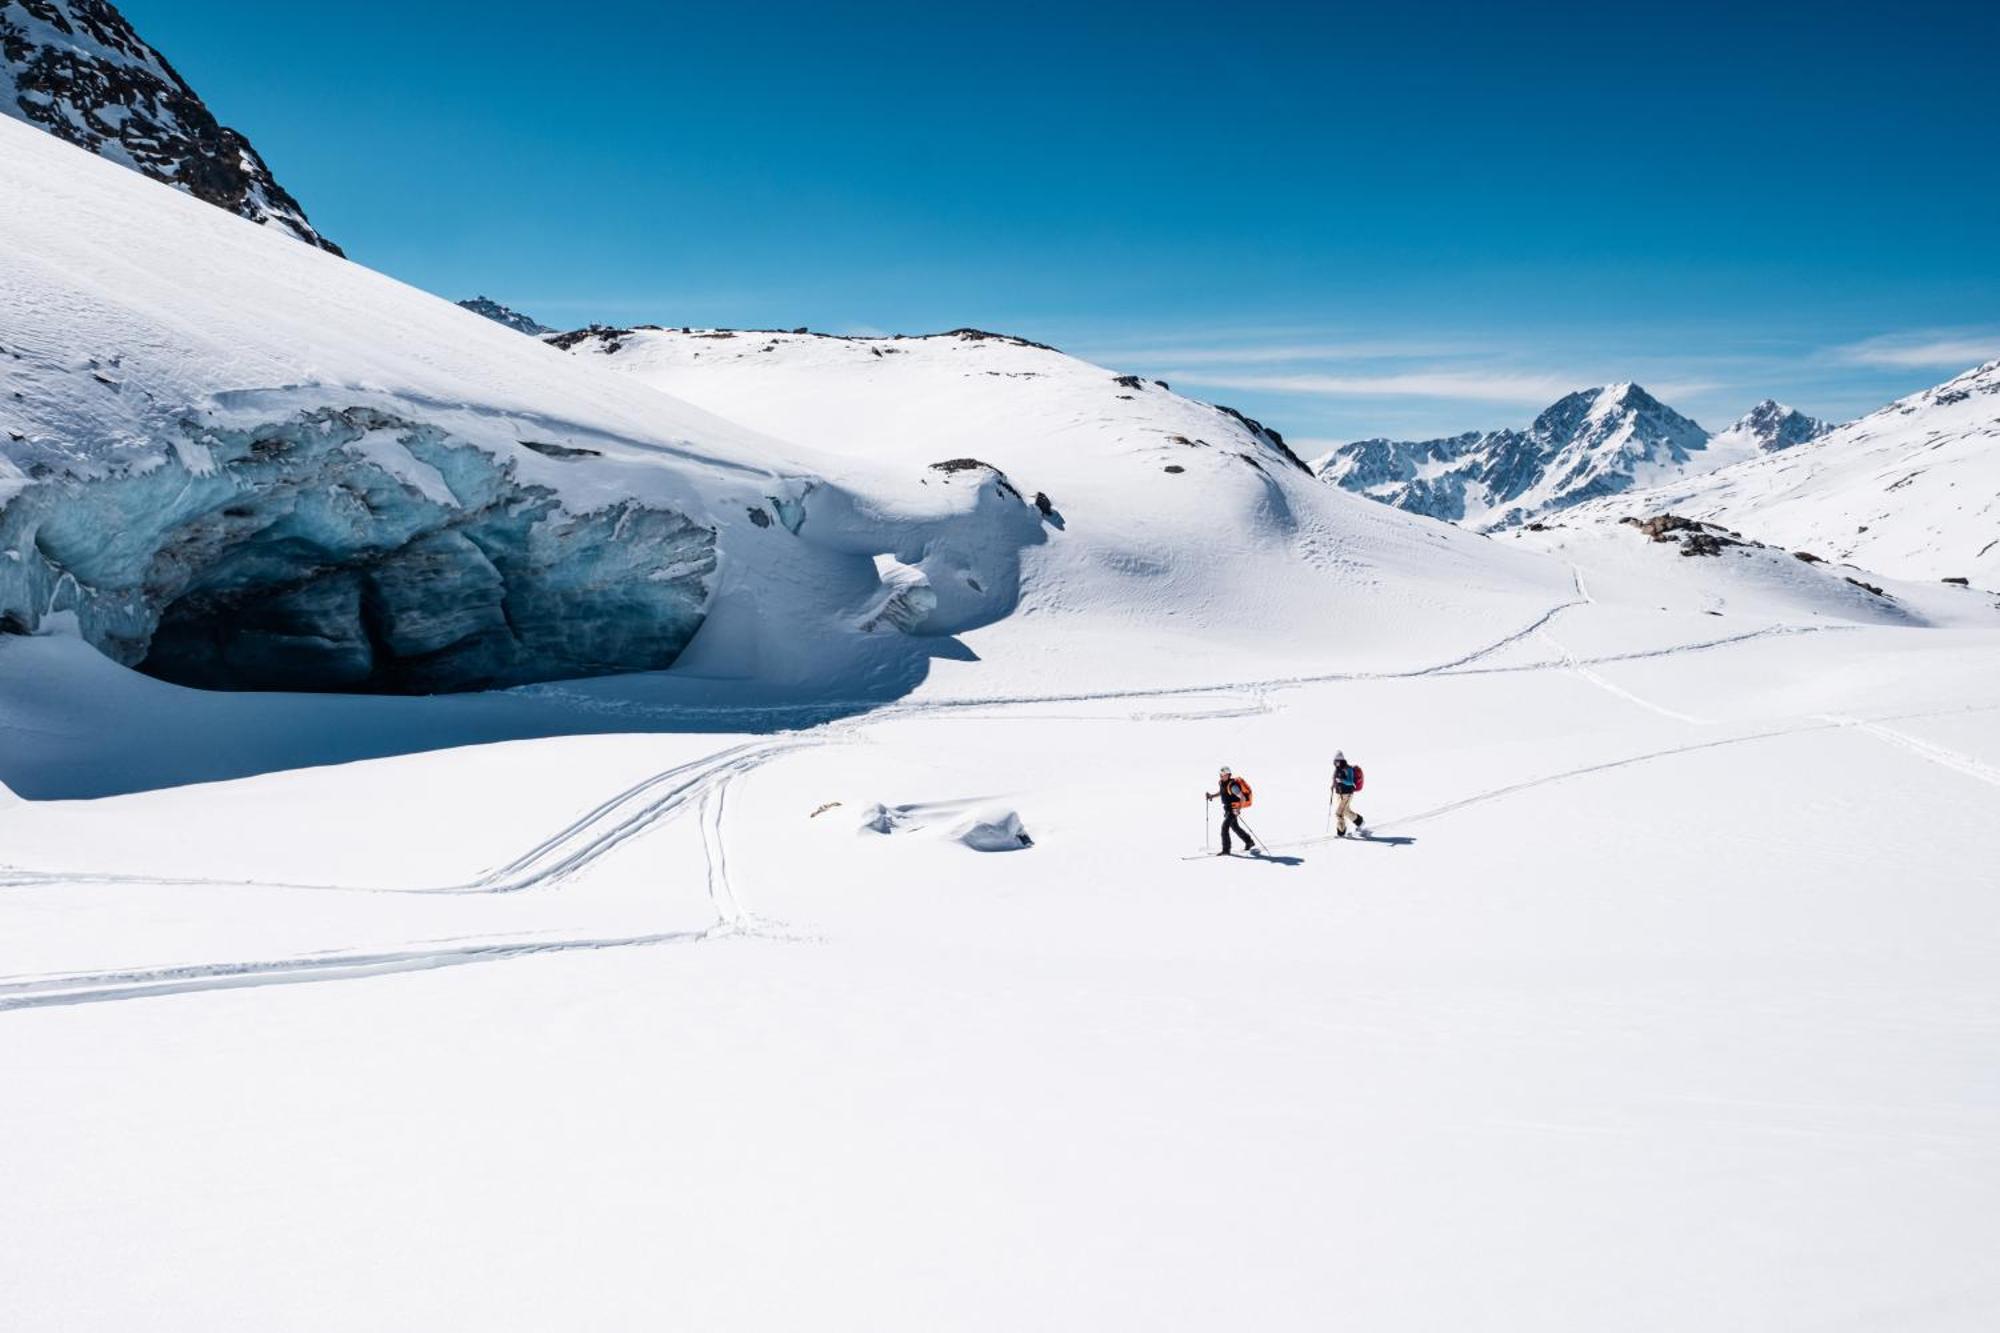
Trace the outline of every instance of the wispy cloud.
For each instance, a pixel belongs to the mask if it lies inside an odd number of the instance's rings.
[[[1834,349],[1837,359],[1852,364],[1904,369],[1964,369],[2000,357],[2000,333],[1968,331],[1928,331],[1883,335]]]
[[[1168,378],[1208,387],[1253,391],[1266,391],[1334,397],[1409,397],[1545,404],[1583,386],[1575,377],[1554,374],[1422,369],[1379,374],[1248,374],[1210,373],[1186,367],[1161,373]]]
[[[1319,361],[1404,359],[1470,355],[1486,350],[1476,345],[1414,340],[1358,340],[1337,342],[1237,343],[1121,347],[1105,350],[1092,349],[1092,358],[1107,362],[1140,362],[1186,366],[1213,365],[1280,365]]]

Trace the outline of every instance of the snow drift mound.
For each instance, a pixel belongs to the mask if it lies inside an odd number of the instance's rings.
[[[1095,689],[1372,668],[1406,669],[1463,655],[1535,618],[1568,592],[1567,572],[1536,556],[1348,495],[1317,481],[1275,432],[1231,410],[1173,394],[1166,384],[1104,369],[1025,340],[971,330],[921,337],[851,338],[802,333],[648,328],[583,330],[550,339],[575,355],[782,438],[807,440],[856,462],[889,467],[927,493],[985,471],[1028,498],[1042,518],[1046,539],[1021,551],[1020,610],[1003,624],[968,639],[985,660],[977,688]],[[939,618],[988,576],[932,551],[906,606],[937,596]]]
[[[987,472],[892,485],[864,500],[781,456],[773,442],[444,302],[221,212],[10,121],[0,120],[0,623],[31,631],[52,613],[73,613],[85,638],[118,661],[181,683],[223,687],[426,692],[679,666],[850,695],[905,689],[936,650],[903,632],[946,634],[1011,612],[1020,546],[1042,539],[1041,516]],[[968,576],[864,629],[885,593],[880,557],[933,574],[949,559]]]
[[[1779,453],[1627,497],[1625,507],[1674,512],[1742,528],[1760,538],[1895,577],[1911,579],[1969,578],[1977,586],[2000,588],[2000,366],[1997,360]]]
[[[951,801],[892,805],[877,803],[869,808],[860,825],[861,831],[889,835],[919,832],[982,852],[1018,851],[1035,845],[1017,811],[988,801]]]

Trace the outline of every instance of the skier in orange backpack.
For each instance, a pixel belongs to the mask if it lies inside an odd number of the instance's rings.
[[[1233,775],[1227,766],[1220,770],[1218,790],[1206,794],[1209,801],[1219,799],[1223,802],[1222,849],[1217,855],[1232,855],[1231,832],[1242,839],[1246,851],[1256,851],[1256,845],[1250,834],[1239,821],[1238,811],[1250,807],[1253,797],[1251,787],[1247,780]]]

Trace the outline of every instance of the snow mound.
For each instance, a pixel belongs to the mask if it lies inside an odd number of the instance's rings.
[[[1022,497],[1038,518],[1041,539],[1020,548],[1018,610],[965,640],[982,661],[977,671],[941,662],[926,689],[981,697],[1003,691],[1088,691],[1346,670],[1410,669],[1463,656],[1533,620],[1567,592],[1566,570],[1467,533],[1356,498],[1319,482],[1274,431],[1230,409],[1180,396],[1161,383],[1098,366],[1030,341],[968,329],[930,336],[842,337],[795,332],[643,327],[582,329],[549,340],[578,357],[774,435],[838,453],[846,466],[885,467],[926,495],[981,477]],[[908,621],[934,595],[936,624],[963,624],[956,601],[993,596],[994,573],[963,553],[932,546],[920,562],[900,551],[882,581],[893,593],[863,610],[864,623]]]
[[[917,832],[938,840],[955,842],[980,852],[1018,851],[1035,845],[1016,810],[986,801],[948,801],[891,805],[877,803],[870,807],[861,822],[860,831],[889,835]]]

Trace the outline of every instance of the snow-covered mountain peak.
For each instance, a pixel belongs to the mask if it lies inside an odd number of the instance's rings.
[[[109,0],[0,0],[0,112],[255,222],[270,225],[338,255],[340,249],[313,228],[300,204],[278,184],[266,163],[242,134],[224,126],[165,58],[141,38]]]
[[[1423,441],[1364,440],[1336,448],[1319,466],[1323,479],[1401,508],[1485,528],[1505,526],[1557,508],[1642,485],[1688,467],[1707,448],[1709,433],[1635,383],[1621,382],[1571,392],[1543,411],[1527,430],[1505,429]]]
[[[1700,449],[1707,436],[1699,425],[1670,408],[1636,383],[1623,382],[1575,392],[1555,403],[1538,417],[1530,432],[1558,445],[1615,440],[1622,445],[1637,443],[1650,449],[1693,451]]]
[[[1808,415],[1773,399],[1765,398],[1711,441],[1711,449],[1748,456],[1791,448],[1824,434],[1833,428],[1833,424]]]

